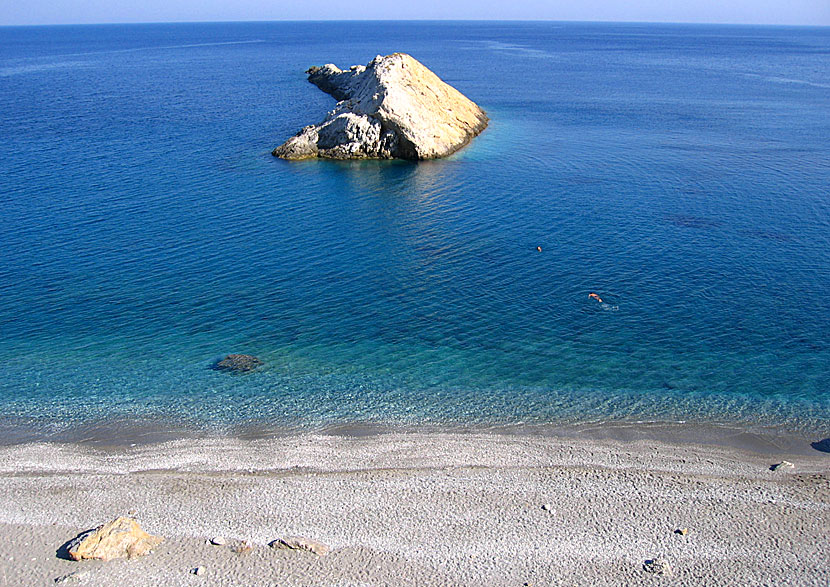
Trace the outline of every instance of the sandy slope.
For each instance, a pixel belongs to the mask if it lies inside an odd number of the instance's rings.
[[[711,446],[665,444],[657,441],[578,440],[531,435],[391,433],[361,437],[314,435],[251,441],[227,439],[186,440],[107,451],[71,444],[30,444],[0,448],[0,526],[5,543],[0,559],[0,585],[48,585],[60,576],[79,571],[85,574],[73,584],[104,585],[517,585],[721,584],[830,585],[830,455],[818,452],[792,455],[796,469],[774,472],[767,468],[782,457]],[[168,538],[151,556],[130,561],[76,563],[56,557],[58,547],[81,531],[132,510],[147,531]],[[328,543],[334,551],[325,558],[302,552],[272,550],[265,545],[274,538],[296,533]],[[650,575],[643,570],[643,560],[663,556],[674,568],[674,577]],[[243,538],[255,544],[251,552],[236,554],[231,547]],[[204,540],[219,534],[231,540],[227,547],[208,546]],[[207,571],[199,578],[188,571],[201,564]],[[690,529],[685,537],[672,532],[681,526]]]

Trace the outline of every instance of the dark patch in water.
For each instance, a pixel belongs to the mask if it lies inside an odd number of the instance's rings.
[[[214,362],[211,366],[212,370],[235,374],[239,374],[250,373],[265,364],[260,359],[252,355],[240,354],[230,354],[222,359]]]
[[[584,175],[571,175],[567,176],[564,176],[563,179],[566,183],[575,184],[593,184],[604,183],[604,180],[600,178]]]
[[[830,438],[825,438],[823,440],[811,443],[812,448],[821,452],[830,453]]]
[[[757,238],[778,242],[792,242],[796,240],[793,235],[786,233],[774,231],[752,230],[742,231],[742,234]]]
[[[676,226],[689,228],[704,229],[712,229],[720,227],[723,223],[719,220],[703,217],[691,215],[672,214],[664,216],[664,220]]]

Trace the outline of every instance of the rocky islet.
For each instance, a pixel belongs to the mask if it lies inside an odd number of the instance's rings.
[[[307,72],[309,81],[339,101],[322,123],[304,127],[300,132],[275,149],[272,154],[283,159],[296,160],[313,158],[346,159],[397,159],[420,160],[446,157],[463,147],[487,127],[488,117],[482,109],[411,56],[401,52],[385,56],[377,56],[365,66],[356,65],[344,71],[332,64],[310,68]]]

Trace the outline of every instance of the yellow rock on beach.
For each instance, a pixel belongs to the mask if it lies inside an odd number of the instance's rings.
[[[70,557],[76,561],[88,559],[94,559],[106,561],[118,558],[132,558],[144,555],[163,542],[164,538],[151,535],[144,531],[134,519],[127,517],[120,517],[79,536],[68,545],[67,550]]]

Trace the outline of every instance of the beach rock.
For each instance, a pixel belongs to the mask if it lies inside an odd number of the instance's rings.
[[[224,537],[218,536],[216,537],[211,538],[210,542],[212,545],[219,546],[223,546],[227,544],[227,540]]]
[[[318,541],[299,536],[293,536],[275,540],[268,544],[272,548],[276,548],[298,550],[305,550],[321,556],[326,555],[330,550],[328,546]]]
[[[686,528],[679,528],[674,531],[675,534],[684,535],[684,536],[688,534],[688,529]]]
[[[120,517],[79,536],[67,545],[67,551],[70,557],[76,561],[86,559],[96,559],[106,561],[118,558],[132,558],[145,555],[164,540],[162,537],[151,535],[143,531],[139,525],[134,519],[126,517]]]
[[[86,571],[78,571],[76,572],[67,574],[60,577],[55,578],[54,581],[57,584],[74,583],[78,583],[85,580],[89,573]]]
[[[785,460],[781,462],[773,465],[770,468],[771,471],[776,471],[782,469],[790,469],[794,468],[794,464]]]
[[[650,559],[645,561],[642,568],[647,572],[659,575],[671,575],[672,571],[671,567],[667,561],[663,559],[658,558],[654,559]]]
[[[223,359],[216,363],[213,368],[219,371],[223,371],[235,373],[246,373],[252,371],[264,363],[255,356],[243,354],[229,354]]]
[[[411,56],[400,52],[385,56],[377,56],[366,66],[353,66],[348,70],[341,70],[332,64],[310,68],[307,72],[309,81],[339,101],[321,124],[307,126],[272,152],[274,156],[294,160],[318,157],[334,159],[386,159],[395,158],[417,160],[445,157],[460,149],[486,128],[489,120],[483,110]]]

